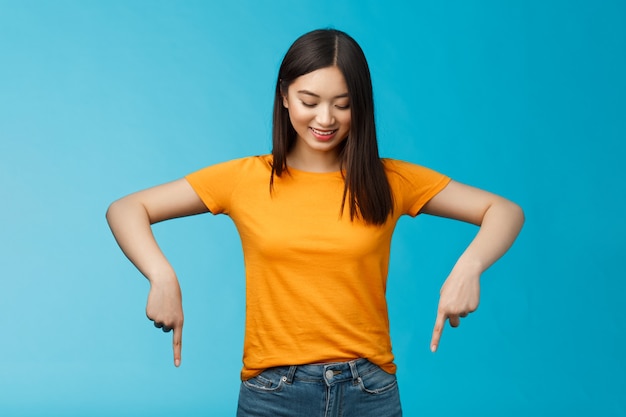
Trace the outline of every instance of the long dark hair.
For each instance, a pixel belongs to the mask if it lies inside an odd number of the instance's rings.
[[[342,73],[347,84],[351,113],[351,124],[349,136],[340,146],[340,155],[345,184],[341,208],[342,212],[347,201],[349,205],[350,218],[360,217],[368,224],[382,225],[393,211],[392,193],[379,156],[375,124],[372,85],[369,69],[364,53],[355,40],[345,33],[334,29],[324,29],[310,32],[297,39],[288,50],[280,67],[276,86],[273,119],[273,161],[270,182],[270,190],[273,185],[274,175],[279,177],[288,170],[286,159],[296,140],[297,135],[290,121],[288,111],[283,105],[283,95],[287,94],[288,87],[296,78],[322,68],[336,66]]]

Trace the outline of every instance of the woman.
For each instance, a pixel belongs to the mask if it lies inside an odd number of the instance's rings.
[[[120,247],[151,283],[146,309],[148,317],[164,331],[173,330],[174,364],[180,366],[183,314],[178,278],[152,236],[150,225],[168,219],[206,212],[228,214],[236,225],[242,241],[246,271],[246,328],[238,416],[304,416],[333,415],[340,408],[344,416],[400,416],[401,411],[390,339],[385,294],[391,236],[399,216],[423,213],[442,216],[480,225],[479,232],[457,262],[442,288],[430,349],[436,351],[446,319],[454,327],[479,305],[479,276],[510,247],[523,225],[523,214],[519,206],[493,194],[456,182],[427,168],[400,161],[378,157],[370,73],[362,50],[350,36],[337,30],[319,30],[303,35],[290,47],[279,70],[275,98],[272,154],[239,159],[207,167],[182,179],[126,196],[110,205],[106,216]]]

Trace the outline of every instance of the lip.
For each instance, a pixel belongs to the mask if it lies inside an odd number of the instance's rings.
[[[328,141],[335,137],[339,129],[316,129],[318,128],[309,127],[309,129],[311,133],[317,140],[322,141]]]

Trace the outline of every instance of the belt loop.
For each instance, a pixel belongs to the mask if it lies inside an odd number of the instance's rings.
[[[292,384],[295,375],[296,369],[297,371],[297,366],[293,365],[295,366],[290,366],[289,370],[286,376],[286,381],[288,384]]]
[[[354,384],[358,384],[360,380],[360,378],[356,364],[357,361],[355,360],[351,360],[353,361],[349,361],[349,364],[352,375],[353,381]]]

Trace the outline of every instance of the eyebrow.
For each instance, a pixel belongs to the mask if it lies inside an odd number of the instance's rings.
[[[318,98],[320,98],[321,97],[317,94],[307,90],[298,90],[297,93],[299,94],[303,94]],[[349,97],[349,94],[348,93],[344,93],[333,97],[336,98],[345,98]]]

